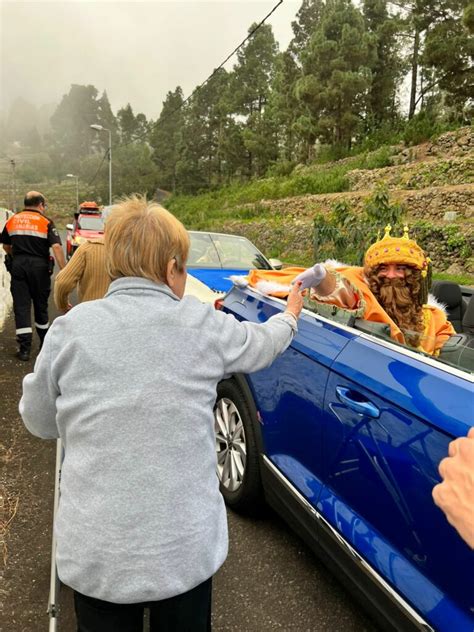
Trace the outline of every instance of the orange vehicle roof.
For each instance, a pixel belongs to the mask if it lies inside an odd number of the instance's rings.
[[[96,202],[92,201],[86,201],[80,204],[80,209],[99,209],[99,207]]]

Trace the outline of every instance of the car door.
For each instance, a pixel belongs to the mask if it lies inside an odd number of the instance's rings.
[[[265,455],[300,493],[315,507],[322,487],[323,465],[322,431],[325,416],[324,405],[324,393],[332,362],[353,336],[349,329],[339,327],[329,320],[317,317],[307,312],[300,317],[297,335],[290,348],[267,369],[248,375],[248,381],[258,409]],[[281,309],[281,301],[266,297],[264,301],[247,296],[244,306],[238,305],[235,309],[245,315],[246,319],[262,322]]]
[[[439,630],[474,630],[474,584],[472,577],[474,554],[448,523],[443,513],[434,505],[431,494],[433,486],[439,481],[438,464],[447,454],[449,441],[454,437],[465,435],[474,422],[473,380],[470,375],[386,342],[378,341],[367,335],[361,335],[351,340],[335,360],[327,384],[324,407],[326,413],[324,433],[325,485],[317,508],[364,559]]]

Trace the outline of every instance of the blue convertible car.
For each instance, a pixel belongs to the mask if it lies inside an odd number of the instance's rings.
[[[233,275],[246,275],[250,269],[259,269],[263,270],[278,269],[282,268],[282,263],[276,259],[268,259],[245,237],[236,235],[196,231],[189,231],[190,241],[190,249],[187,264],[187,268],[193,276],[197,278],[215,292],[226,292],[231,288],[232,282],[229,277]]]
[[[228,504],[237,510],[254,511],[266,500],[289,522],[382,624],[382,630],[436,630],[450,632],[472,632],[474,628],[474,552],[466,545],[433,502],[431,492],[439,479],[438,466],[453,438],[465,435],[474,423],[474,341],[471,334],[462,332],[448,340],[438,360],[392,342],[380,325],[343,317],[338,311],[315,314],[305,309],[301,315],[298,333],[288,350],[269,368],[247,376],[235,375],[219,384],[215,411],[216,445],[221,490]],[[241,320],[262,322],[285,307],[283,300],[267,297],[254,290],[233,288],[224,299],[223,308]]]

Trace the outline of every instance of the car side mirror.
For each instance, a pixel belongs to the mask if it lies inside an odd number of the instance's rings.
[[[66,229],[72,231],[73,229],[73,224],[67,224],[66,227]]]
[[[274,270],[281,270],[283,266],[283,264],[279,259],[271,258],[270,257],[269,262]]]

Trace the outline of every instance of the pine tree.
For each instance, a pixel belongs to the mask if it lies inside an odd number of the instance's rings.
[[[412,43],[410,56],[411,70],[411,86],[408,118],[412,119],[418,107],[423,110],[432,101],[436,91],[443,90],[447,95],[447,100],[461,108],[473,93],[472,63],[473,49],[473,41],[468,31],[463,25],[463,13],[468,5],[468,0],[403,0],[401,5],[405,12],[405,19],[407,31]]]
[[[118,124],[121,143],[128,143],[132,142],[137,133],[137,122],[130,103],[129,103],[117,112],[117,118]]]
[[[115,145],[118,139],[118,127],[116,118],[112,111],[106,90],[104,91],[98,102],[98,123],[106,129],[111,131],[112,135],[112,141]],[[102,133],[101,138],[102,145],[104,149],[108,147],[108,139],[106,134]]]
[[[298,121],[301,132],[306,126],[308,142],[317,137],[328,144],[349,148],[361,125],[363,115],[366,110],[368,90],[371,82],[371,74],[370,67],[373,62],[372,38],[366,31],[362,14],[349,0],[328,0],[319,24],[302,56],[303,66],[303,75],[296,85],[296,94],[299,100],[306,105],[307,112]],[[305,125],[301,124],[305,118]]]
[[[297,160],[301,152],[299,136],[295,128],[295,124],[302,112],[301,104],[296,98],[294,92],[296,82],[301,74],[290,50],[278,54],[275,66],[275,74],[266,112],[274,127],[278,154],[282,160],[289,162]]]
[[[302,52],[307,48],[312,35],[318,26],[322,16],[324,8],[324,4],[323,0],[303,0],[301,6],[296,15],[296,20],[292,22],[292,28],[294,35],[290,43],[288,51],[294,56],[297,62],[300,61]]]
[[[158,186],[168,190],[176,191],[177,185],[177,167],[182,151],[182,135],[184,124],[183,102],[184,102],[182,89],[178,86],[174,92],[168,92],[159,117],[153,127],[150,137],[150,144],[153,150],[152,158],[159,168],[158,173]]]
[[[185,123],[182,136],[182,143],[183,149],[178,167],[179,183],[179,188],[188,192],[210,187],[221,182],[223,161],[222,144],[229,118],[228,85],[228,73],[223,69],[218,69],[204,86],[195,91],[185,113]]]
[[[91,85],[86,86],[73,84],[68,94],[64,95],[60,103],[51,118],[52,134],[61,154],[65,157],[81,157],[89,154],[97,136],[90,128],[90,124],[96,124],[99,120],[100,107],[97,89]]]
[[[464,11],[468,4],[466,0],[447,0],[439,4],[438,11],[438,19],[432,23],[426,35],[422,60],[424,66],[432,70],[431,84],[425,90],[430,89],[435,86],[446,93],[446,104],[453,106],[461,120],[464,106],[470,101],[472,109],[474,96],[474,39],[465,26],[463,22]]]
[[[232,75],[233,111],[245,117],[245,129],[244,142],[247,152],[247,176],[252,177],[255,173],[262,174],[268,165],[268,153],[260,144],[263,123],[262,119],[264,110],[270,95],[272,81],[274,76],[275,64],[278,48],[270,25],[263,25],[237,54],[238,60]],[[250,27],[249,32],[256,28],[256,23]]]
[[[402,78],[403,66],[399,34],[402,29],[402,24],[398,14],[389,15],[386,0],[363,0],[363,13],[367,30],[372,36],[372,44],[374,48],[373,60],[371,66],[372,77],[369,92],[369,102],[368,107],[369,127],[373,124],[378,127],[383,123],[392,123],[397,115],[397,88]]]

